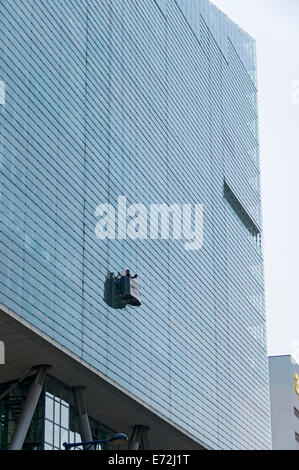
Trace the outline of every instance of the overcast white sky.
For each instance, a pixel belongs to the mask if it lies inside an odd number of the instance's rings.
[[[299,0],[212,0],[212,2],[255,39],[257,44],[261,160],[265,255],[265,266],[268,349],[269,355],[294,354],[297,358],[299,351],[299,213],[298,206],[299,194]],[[297,80],[297,95],[292,88]]]

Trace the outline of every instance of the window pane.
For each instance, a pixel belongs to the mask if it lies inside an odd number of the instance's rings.
[[[61,426],[68,428],[69,426],[69,408],[64,406],[62,406],[61,409]]]
[[[56,424],[60,424],[60,402],[59,404],[56,400],[55,403],[55,422]]]
[[[53,423],[47,420],[45,420],[45,441],[51,444],[53,443]]]
[[[55,425],[54,428],[54,446],[56,447],[60,447],[60,427],[57,425]]]
[[[63,449],[64,449],[63,444],[65,442],[69,442],[68,435],[68,431],[67,429],[61,428],[60,448]]]
[[[53,420],[53,410],[54,404],[52,399],[47,396],[46,395],[45,408],[45,417],[51,420]]]

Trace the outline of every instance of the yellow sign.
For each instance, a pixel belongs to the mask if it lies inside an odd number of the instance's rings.
[[[299,398],[299,378],[298,374],[294,374],[295,382],[295,389],[297,396],[298,394],[298,400]]]

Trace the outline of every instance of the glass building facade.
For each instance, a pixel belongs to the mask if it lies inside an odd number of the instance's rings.
[[[271,449],[267,351],[265,326],[258,131],[255,44],[253,40],[206,0],[0,0],[0,97],[0,183],[1,187],[0,302],[213,449]],[[134,237],[100,240],[96,235],[96,208],[105,202],[117,207],[119,196],[125,196],[128,204],[202,204],[204,208],[204,240],[201,250],[186,251],[182,239],[140,239],[137,229]],[[108,272],[122,271],[126,268],[138,274],[142,295],[142,306],[113,309],[104,302],[104,283]]]

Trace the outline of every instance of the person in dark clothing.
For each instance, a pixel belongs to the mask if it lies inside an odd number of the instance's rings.
[[[131,274],[129,269],[128,268],[125,272],[125,276],[121,275],[118,271],[118,277],[122,278],[124,277],[128,277],[132,279],[137,278],[137,274],[136,273],[133,277]]]

